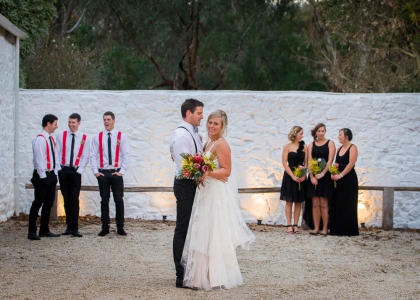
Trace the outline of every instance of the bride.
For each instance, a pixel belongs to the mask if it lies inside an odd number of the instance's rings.
[[[207,155],[214,152],[217,156],[218,170],[205,174],[202,178],[203,185],[197,190],[192,211],[181,262],[184,268],[184,286],[195,289],[210,290],[214,288],[228,289],[244,284],[236,256],[236,247],[241,246],[245,249],[249,249],[249,245],[256,239],[243,220],[237,199],[237,185],[231,174],[232,166],[230,146],[223,137],[226,131],[228,123],[226,112],[218,110],[209,115],[207,122],[207,128],[209,139],[203,148]]]

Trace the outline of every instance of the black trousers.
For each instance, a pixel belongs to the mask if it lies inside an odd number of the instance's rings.
[[[66,215],[66,219],[67,229],[73,231],[78,231],[79,205],[79,197],[81,186],[81,174],[77,173],[76,169],[68,167],[63,166],[61,171],[58,172],[58,177],[60,185],[61,192],[63,196],[64,202],[64,207]]]
[[[34,169],[33,174],[31,181],[34,187],[34,201],[33,201],[30,209],[29,218],[28,233],[36,233],[37,229],[36,222],[40,208],[42,207],[41,217],[40,232],[49,232],[49,219],[51,211],[52,206],[53,206],[56,193],[57,177],[53,171],[46,173],[46,178],[41,179],[38,173]]]
[[[181,264],[181,259],[187,233],[196,190],[196,185],[194,181],[185,179],[181,180],[175,179],[173,188],[177,203],[177,216],[176,225],[174,233],[173,244],[173,255],[175,266],[176,272],[177,282],[181,283],[184,275],[184,270]]]
[[[112,191],[116,209],[116,223],[118,228],[124,228],[124,204],[123,197],[124,187],[123,176],[113,175],[111,174],[115,172],[115,170],[110,171],[104,170],[99,171],[105,175],[97,177],[100,192],[101,200],[101,219],[103,228],[107,228],[110,223],[109,211],[110,191],[111,187]]]

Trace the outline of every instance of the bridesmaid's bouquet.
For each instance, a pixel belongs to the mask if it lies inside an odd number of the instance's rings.
[[[297,166],[299,167],[294,167],[293,174],[297,177],[299,178],[307,174],[308,173],[308,169],[301,165]],[[298,190],[302,189],[301,188],[301,184],[299,182],[299,186]]]
[[[340,174],[339,165],[338,163],[336,163],[332,164],[329,168],[329,172],[333,175],[338,175]],[[334,188],[336,188],[336,182],[334,179]]]
[[[327,164],[325,159],[323,158],[313,158],[309,163],[309,171],[312,175],[316,175],[322,172],[326,165]],[[316,186],[315,187],[316,189]]]
[[[207,172],[211,172],[217,169],[216,160],[215,162],[216,156],[214,153],[209,156],[204,153],[197,153],[193,155],[188,153],[182,153],[181,155],[182,159],[182,163],[181,170],[176,178],[179,179],[193,179],[197,186],[200,184],[199,179],[201,177]]]

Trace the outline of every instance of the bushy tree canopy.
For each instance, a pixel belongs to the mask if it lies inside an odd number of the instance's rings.
[[[36,43],[41,39],[48,35],[50,26],[56,16],[57,11],[54,4],[57,0],[0,0],[0,13],[2,14],[20,29],[28,35],[28,39],[21,42],[21,55],[23,59],[34,50]]]

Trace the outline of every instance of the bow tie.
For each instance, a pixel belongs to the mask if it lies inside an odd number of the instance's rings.
[[[198,127],[197,126],[193,126],[193,128],[194,132],[198,134]]]

